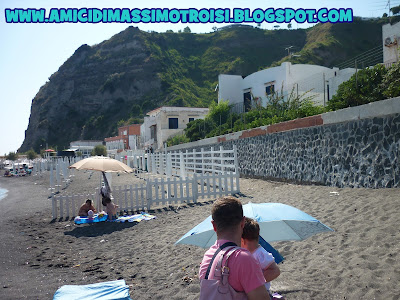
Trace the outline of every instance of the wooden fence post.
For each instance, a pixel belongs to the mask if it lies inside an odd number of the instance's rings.
[[[144,154],[140,157],[142,157],[142,171],[144,172],[146,168],[145,154],[144,156]]]
[[[160,157],[159,163],[160,169],[160,175],[164,175],[164,153],[160,153],[159,157]]]
[[[168,177],[172,176],[172,168],[171,153],[167,153],[166,160],[166,174]]]
[[[155,159],[155,154],[151,154],[152,171],[152,173],[156,174],[157,172],[156,164]]]
[[[185,180],[186,176],[186,172],[185,168],[186,168],[183,154],[184,153],[180,152],[180,178],[181,176],[182,180]]]
[[[151,208],[152,200],[152,181],[150,180],[149,179],[146,183],[146,194],[147,206],[147,210],[148,212]]]
[[[236,189],[235,193],[239,193],[240,191],[239,180],[240,176],[239,171],[239,166],[238,162],[237,149],[236,145],[233,145],[234,155],[235,172],[236,178]]]
[[[54,196],[52,198],[52,212],[53,220],[57,218],[57,198],[58,197]]]
[[[193,201],[195,203],[197,203],[198,195],[198,191],[197,176],[196,171],[193,175],[192,183],[192,187]]]
[[[223,150],[224,152],[223,146],[220,146],[220,156],[221,170],[221,174],[224,174],[225,172],[225,159],[224,154]]]
[[[151,173],[152,172],[151,159],[151,153],[148,153],[147,156],[147,169],[148,173]]]
[[[187,175],[190,167],[188,166],[190,165],[189,162],[189,152],[187,149],[184,156],[185,167],[185,171]]]
[[[211,168],[212,166],[211,171],[213,175],[214,173],[214,147],[211,147]]]
[[[205,171],[204,164],[205,166],[204,159],[204,148],[201,148],[201,170],[203,175],[205,172]]]

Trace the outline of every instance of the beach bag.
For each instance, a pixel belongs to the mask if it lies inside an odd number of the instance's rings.
[[[227,242],[220,247],[215,253],[209,265],[204,279],[201,279],[200,284],[200,300],[243,300],[248,298],[244,292],[238,292],[230,285],[228,280],[229,276],[229,272],[228,261],[230,256],[235,252],[240,249],[237,245],[231,242]],[[219,252],[226,247],[228,249],[220,256],[214,272],[214,279],[208,279],[209,274],[211,269],[214,264],[214,261]],[[223,266],[222,264],[225,257],[225,262]]]

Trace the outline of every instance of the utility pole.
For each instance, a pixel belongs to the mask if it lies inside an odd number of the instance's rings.
[[[290,58],[290,49],[294,47],[293,45],[287,47],[284,49],[288,51],[288,55]]]
[[[391,9],[390,0],[388,0],[386,7],[388,7],[388,13],[389,19],[389,23],[391,23],[391,18],[390,13]]]

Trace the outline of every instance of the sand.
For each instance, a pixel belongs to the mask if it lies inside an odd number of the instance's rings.
[[[72,220],[52,222],[47,176],[31,176],[20,178],[0,178],[0,186],[9,190],[8,196],[0,201],[0,256],[2,266],[0,270],[0,299],[51,299],[57,289],[66,284],[85,284],[120,279],[124,279],[129,286],[132,299],[199,299],[198,266],[205,250],[194,246],[174,245],[175,241],[210,214],[212,201],[157,209],[151,212],[157,219],[139,223],[101,223],[86,225],[75,225]],[[272,283],[272,288],[290,299],[400,299],[400,259],[399,255],[400,239],[400,198],[398,189],[342,189],[320,186],[288,184],[251,179],[241,179],[241,202],[279,202],[294,206],[306,212],[332,228],[335,232],[316,235],[304,241],[282,242],[272,244],[287,259],[280,266],[282,275]],[[62,193],[91,192],[98,184],[98,176],[95,172],[88,180],[90,172],[77,172],[73,181]],[[113,184],[137,183],[141,181],[131,174],[113,177]]]

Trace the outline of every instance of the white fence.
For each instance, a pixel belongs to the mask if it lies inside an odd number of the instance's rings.
[[[50,161],[45,161],[43,162],[39,161],[33,164],[33,173],[39,175],[45,171],[49,171],[49,182],[51,192],[55,190],[59,191],[62,186],[66,186],[69,181],[70,181],[70,177],[74,177],[74,169],[69,169],[69,166],[83,159],[82,157],[70,157],[68,158],[55,158]]]
[[[227,172],[233,172],[239,176],[237,158],[237,153],[236,146],[232,149],[224,149],[222,146],[218,149],[211,148],[211,150],[205,151],[203,148],[199,151],[193,150],[184,152],[180,151],[153,153],[135,153],[131,156],[122,157],[124,156],[117,157],[117,159],[122,161],[139,172],[146,172],[170,176],[178,176],[184,178],[187,176],[193,176],[193,174],[204,174],[208,173],[215,174],[224,174]]]
[[[194,173],[192,178],[173,178],[149,179],[143,184],[128,185],[113,187],[113,192],[114,202],[119,206],[120,212],[148,210],[157,206],[165,206],[173,204],[186,203],[190,202],[195,203],[200,199],[210,199],[226,195],[235,194],[240,191],[239,184],[239,178],[234,172],[226,172],[223,174],[210,173],[200,174]],[[99,191],[97,188],[94,194],[76,195],[55,195],[52,199],[52,211],[53,219],[76,216],[79,206],[88,198],[94,201],[96,207],[100,207],[100,198]]]
[[[77,216],[80,207],[87,199],[91,199],[94,203],[99,203],[100,197],[99,189],[97,188],[94,193],[67,195],[58,195],[52,197],[52,213],[53,219],[56,219],[58,216],[62,218],[67,217],[67,218]]]

